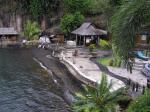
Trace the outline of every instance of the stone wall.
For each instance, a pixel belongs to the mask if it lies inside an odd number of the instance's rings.
[[[95,87],[96,87],[97,83],[96,82],[91,80],[92,79],[89,79],[82,74],[83,73],[79,71],[81,70],[77,70],[79,69],[76,67],[71,63],[65,59],[64,58],[61,62],[65,65],[74,77],[83,83],[90,86]]]

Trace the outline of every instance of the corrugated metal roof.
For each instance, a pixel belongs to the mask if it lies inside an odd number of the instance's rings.
[[[84,36],[88,36],[88,35],[92,36],[97,35],[106,35],[107,33],[108,32],[100,29],[96,29],[92,24],[87,22],[88,23],[83,23],[80,27],[72,32],[72,34],[74,34]]]
[[[13,27],[10,27],[6,28],[0,28],[0,35],[18,35],[18,32],[16,31],[15,30]]]

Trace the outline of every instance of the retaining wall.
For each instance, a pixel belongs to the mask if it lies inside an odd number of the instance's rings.
[[[87,85],[94,87],[96,87],[97,83],[95,80],[92,80],[90,79],[81,72],[74,64],[65,59],[61,60],[61,61],[68,69],[74,77],[82,82]]]

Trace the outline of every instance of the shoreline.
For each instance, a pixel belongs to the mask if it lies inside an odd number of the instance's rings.
[[[81,91],[82,86],[81,85],[81,81],[80,84],[79,84],[78,80],[74,78],[72,74],[71,74],[69,70],[65,70],[69,68],[64,68],[66,67],[65,65],[61,65],[62,63],[60,61],[53,57],[51,57],[52,59],[47,58],[46,56],[50,53],[53,53],[49,50],[46,50],[37,48],[33,48],[32,51],[33,58],[41,67],[47,71],[48,71],[49,74],[52,74],[52,79],[53,77],[54,83],[58,84],[56,83],[60,81],[61,81],[62,84],[63,82],[61,89],[62,87],[63,92],[62,97],[66,102],[67,103],[70,105],[75,101],[74,97],[74,93],[80,91]],[[55,64],[53,65],[57,64],[57,66],[55,67],[51,67],[51,65]],[[58,71],[54,69],[57,69],[55,68],[59,69]],[[60,64],[61,66],[61,67],[59,66]],[[60,76],[63,75],[62,77]],[[70,84],[73,83],[75,84]],[[52,64],[51,62],[52,60]]]
[[[43,65],[44,64],[37,59],[38,58],[33,57],[33,60],[37,62],[44,70],[48,71],[49,74],[53,74],[52,73],[47,67]]]

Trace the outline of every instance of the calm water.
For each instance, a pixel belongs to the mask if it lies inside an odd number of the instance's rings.
[[[40,67],[33,59],[29,50],[20,50],[0,49],[0,112],[70,112],[66,103],[57,95],[61,94],[61,90],[53,81],[49,76],[49,74]]]

